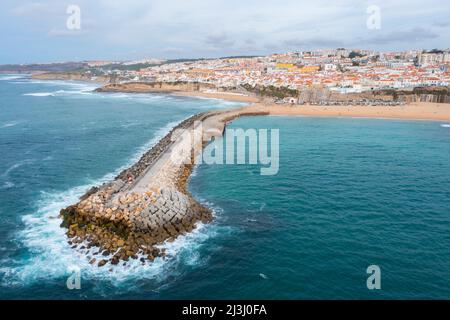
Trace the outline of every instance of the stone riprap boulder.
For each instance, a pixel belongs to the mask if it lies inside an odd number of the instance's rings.
[[[242,115],[265,115],[269,113],[240,108],[198,114],[182,122],[156,144],[152,149],[145,153],[137,163],[120,173],[113,181],[91,189],[82,197],[78,203],[61,210],[62,226],[67,228],[68,243],[75,249],[87,250],[87,257],[91,264],[95,264],[101,267],[109,263],[114,264],[131,259],[137,259],[141,254],[141,261],[152,260],[159,256],[164,256],[166,252],[157,245],[174,239],[178,236],[193,230],[198,222],[209,222],[213,218],[211,210],[198,203],[187,191],[187,182],[194,165],[195,154],[200,152],[212,137],[222,134],[226,123]],[[184,133],[193,131],[192,135],[180,134],[179,128]],[[200,134],[196,134],[198,128],[202,128]]]

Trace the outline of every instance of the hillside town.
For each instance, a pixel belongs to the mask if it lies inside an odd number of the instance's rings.
[[[434,50],[430,51],[418,50],[385,53],[366,50],[350,50],[340,48],[327,50],[303,51],[257,57],[238,57],[215,59],[206,59],[166,63],[162,60],[148,67],[134,70],[128,69],[116,69],[104,70],[103,66],[112,64],[108,62],[89,62],[90,66],[109,74],[113,74],[124,81],[188,82],[209,83],[219,87],[236,87],[244,85],[285,87],[292,89],[299,89],[307,87],[324,87],[334,92],[345,93],[358,93],[371,90],[398,89],[406,90],[422,86],[450,86],[450,50]],[[145,61],[127,62],[127,65],[136,65]]]

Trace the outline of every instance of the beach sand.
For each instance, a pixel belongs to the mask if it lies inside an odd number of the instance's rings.
[[[253,103],[260,102],[259,98],[242,94],[231,93],[227,92],[208,92],[196,91],[188,92],[184,91],[182,92],[174,92],[173,94],[182,96],[203,97],[203,98],[220,99],[229,101],[242,102],[249,102]]]
[[[271,104],[262,102],[257,97],[220,92],[195,92],[178,92],[177,95],[222,99],[224,100],[253,103],[248,107],[256,112],[268,112],[272,115],[287,116],[301,116],[324,117],[351,117],[370,118],[393,119],[416,120],[450,121],[450,104],[444,104],[420,102],[397,106],[321,106],[303,105]]]
[[[393,119],[416,120],[450,121],[450,104],[422,103],[416,103],[400,106],[312,106],[308,105],[300,106],[274,105],[268,105],[257,103],[249,107],[259,111],[267,111],[272,115],[283,115],[290,116],[295,115],[302,116],[325,117],[349,117],[372,118]]]

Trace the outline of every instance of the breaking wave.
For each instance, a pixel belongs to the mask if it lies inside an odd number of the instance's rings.
[[[1,75],[0,77],[0,81],[5,81],[18,80],[23,78],[23,75]]]
[[[55,93],[47,92],[41,92],[37,93],[26,93],[22,95],[26,96],[30,96],[41,97],[53,96],[54,94]]]
[[[155,280],[156,293],[161,284],[169,275],[172,277],[182,273],[183,266],[198,266],[203,264],[206,260],[201,257],[199,250],[209,238],[214,237],[218,232],[217,225],[199,223],[193,232],[179,237],[174,241],[164,243],[161,247],[166,249],[167,258],[158,257],[153,263],[142,263],[139,258],[135,260],[131,259],[125,264],[113,265],[109,263],[102,268],[89,264],[88,255],[93,253],[94,248],[89,252],[72,249],[67,242],[65,231],[60,225],[59,210],[75,203],[91,187],[109,181],[122,170],[134,163],[152,146],[168,133],[179,122],[172,122],[156,131],[154,138],[140,148],[129,160],[124,166],[106,175],[98,180],[60,192],[50,193],[42,192],[36,205],[37,209],[34,213],[23,216],[24,229],[18,233],[16,238],[30,254],[23,257],[2,261],[3,266],[0,270],[0,274],[3,274],[3,285],[25,286],[35,282],[68,277],[74,265],[81,269],[82,279],[106,280],[112,285],[128,290],[133,286],[133,282],[145,279]],[[96,290],[102,295],[107,296],[111,292],[103,292],[104,288],[101,282],[96,281]],[[20,164],[14,168],[10,168],[6,174],[17,168]],[[215,215],[221,209],[214,209]]]

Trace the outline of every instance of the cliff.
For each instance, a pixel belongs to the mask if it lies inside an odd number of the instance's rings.
[[[137,93],[160,92],[170,92],[197,91],[217,88],[211,84],[202,83],[180,82],[125,82],[127,83],[113,84],[109,84],[103,87],[96,89],[97,92],[118,92]]]
[[[101,83],[110,83],[110,76],[93,76],[85,73],[77,72],[46,72],[44,73],[36,73],[32,74],[32,79],[49,80],[60,80],[83,81],[89,81]]]
[[[393,100],[403,101],[407,103],[414,102],[420,102],[443,103],[450,103],[450,87],[417,87],[410,91],[402,90],[390,90],[380,91],[380,94],[391,96]]]

